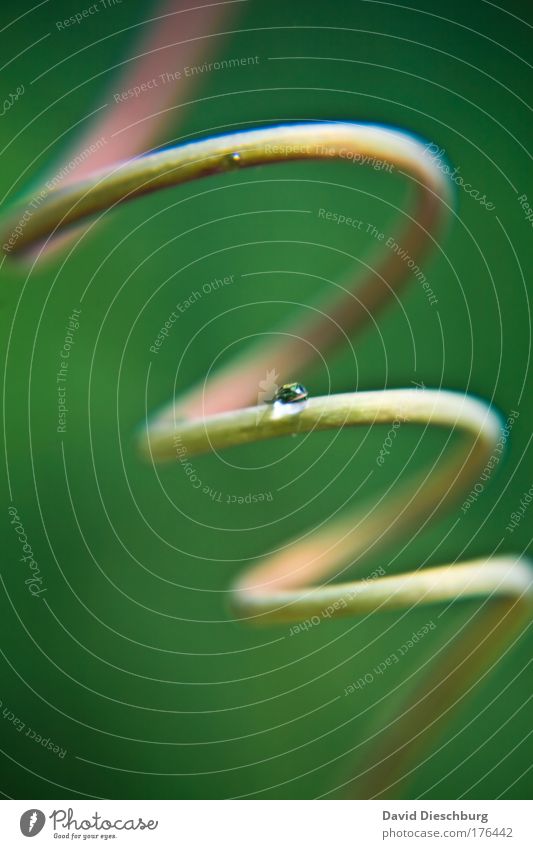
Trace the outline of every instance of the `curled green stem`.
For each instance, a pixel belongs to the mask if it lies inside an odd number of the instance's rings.
[[[355,559],[361,567],[367,551],[418,528],[444,507],[449,507],[478,476],[502,440],[500,418],[484,403],[463,394],[439,390],[409,389],[348,393],[310,399],[297,404],[252,406],[259,382],[268,368],[294,379],[321,352],[345,341],[346,333],[357,334],[408,279],[409,269],[401,256],[387,251],[355,276],[352,284],[310,317],[296,318],[285,341],[258,346],[205,382],[174,400],[142,426],[138,444],[145,456],[161,463],[176,458],[176,443],[191,456],[291,434],[320,430],[372,426],[397,421],[454,430],[462,434],[462,444],[450,451],[438,470],[424,469],[379,503],[379,510],[352,511],[300,539],[293,540],[242,575],[233,589],[234,606],[240,617],[262,624],[301,620],[328,610],[343,616],[393,609],[402,610],[464,598],[479,598],[484,610],[462,644],[460,658],[455,648],[410,695],[409,705],[381,735],[369,763],[360,767],[361,785],[348,782],[349,792],[384,796],[394,788],[453,706],[531,616],[532,565],[523,557],[508,555],[447,564],[367,581],[320,583]],[[4,227],[3,242],[8,253],[23,251],[82,219],[144,194],[203,177],[248,167],[298,160],[386,161],[407,177],[412,189],[412,213],[404,215],[396,240],[413,261],[420,262],[448,211],[448,188],[435,160],[425,154],[424,145],[406,133],[384,127],[352,123],[312,123],[272,127],[216,137],[159,152],[110,168],[79,183],[48,193],[22,225],[24,205]]]

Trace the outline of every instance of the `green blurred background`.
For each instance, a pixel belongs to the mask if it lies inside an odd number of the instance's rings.
[[[246,348],[254,334],[273,331],[323,292],[375,246],[367,234],[320,220],[320,207],[371,222],[391,234],[394,205],[408,204],[408,190],[400,177],[339,163],[307,163],[252,170],[174,189],[117,209],[72,250],[31,267],[10,259],[2,264],[0,335],[5,372],[5,431],[11,499],[5,465],[1,610],[2,792],[14,798],[191,798],[236,796],[306,798],[332,793],[372,751],[371,737],[396,716],[421,668],[473,614],[475,603],[452,606],[425,640],[385,675],[349,698],[343,689],[385,659],[441,609],[331,622],[291,637],[288,626],[256,629],[231,620],[227,589],[246,564],[340,508],[373,469],[367,494],[378,493],[404,469],[434,456],[444,437],[401,430],[384,469],[374,471],[383,431],[261,444],[194,461],[201,481],[222,494],[273,493],[269,504],[225,504],[195,491],[175,464],[153,470],[137,458],[132,437],[147,408],[152,410]],[[365,575],[380,564],[390,573],[422,564],[529,548],[531,522],[528,513],[512,535],[505,528],[531,483],[530,312],[525,280],[532,235],[517,196],[533,193],[527,143],[531,128],[528,24],[529,3],[506,2],[506,13],[488,2],[426,2],[420,10],[382,2],[248,2],[240,4],[213,49],[213,58],[259,56],[254,65],[202,74],[191,104],[177,104],[160,144],[284,120],[356,119],[399,125],[438,145],[469,182],[496,205],[492,212],[458,189],[454,221],[423,268],[439,302],[432,308],[415,282],[353,348],[330,354],[305,379],[312,393],[409,385],[413,380],[492,398],[502,412],[519,411],[505,462],[470,511],[446,517],[406,543],[364,564]],[[65,0],[42,5],[2,32],[2,98],[22,83],[26,92],[1,119],[2,193],[5,207],[58,164],[88,115],[115,91],[112,67],[132,51],[140,22],[153,15],[153,5],[126,1],[60,33],[54,23],[78,10]],[[456,711],[397,794],[415,798],[522,798],[530,795],[528,642],[524,636]],[[56,371],[71,309],[82,310],[69,368],[67,433],[57,434]],[[14,502],[42,572],[47,593],[31,598],[7,509]],[[234,274],[235,283],[199,299],[177,322],[156,357],[148,349],[174,306],[210,280]],[[62,759],[29,738],[28,726],[68,751]],[[32,6],[9,0],[1,6],[5,25]],[[170,71],[181,65],[178,52],[168,59]],[[19,732],[10,713],[26,725]]]

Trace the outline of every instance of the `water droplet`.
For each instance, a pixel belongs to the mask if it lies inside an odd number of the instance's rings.
[[[295,382],[282,385],[277,391],[275,396],[275,400],[284,404],[293,403],[303,401],[308,398],[308,391],[302,384]]]
[[[241,155],[237,152],[232,152],[234,153],[226,154],[220,161],[218,167],[218,171],[225,172],[235,170],[241,166],[242,162]]]

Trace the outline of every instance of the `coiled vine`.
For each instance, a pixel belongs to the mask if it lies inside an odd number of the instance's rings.
[[[418,471],[374,509],[349,511],[270,555],[243,573],[233,589],[233,608],[240,617],[261,624],[300,621],[331,610],[330,616],[354,616],[388,610],[410,610],[413,606],[448,603],[458,598],[479,599],[479,613],[463,632],[461,642],[438,661],[410,697],[404,711],[380,734],[370,762],[359,765],[358,782],[345,781],[345,794],[386,795],[400,780],[450,710],[501,653],[531,615],[531,563],[521,556],[505,555],[415,569],[406,573],[338,583],[332,580],[340,568],[355,560],[361,565],[366,550],[401,537],[455,504],[462,493],[474,484],[493,455],[506,442],[501,418],[489,405],[466,394],[439,389],[411,388],[342,393],[321,397],[302,397],[257,406],[257,387],[266,369],[275,369],[285,381],[300,379],[317,354],[360,332],[409,280],[409,268],[400,255],[384,251],[343,291],[310,317],[297,318],[282,342],[262,344],[172,402],[140,427],[139,446],[145,457],[156,462],[173,461],[177,439],[189,457],[267,439],[322,430],[389,425],[397,421],[457,431],[463,438],[436,466]],[[359,123],[315,123],[276,126],[214,137],[150,154],[112,167],[79,182],[46,192],[27,215],[31,200],[19,206],[3,229],[4,248],[10,255],[33,248],[72,224],[135,197],[200,178],[256,166],[299,160],[357,159],[364,164],[390,163],[409,181],[414,191],[413,207],[395,239],[414,262],[421,262],[450,210],[449,188],[436,160],[424,154],[424,143],[397,129]]]

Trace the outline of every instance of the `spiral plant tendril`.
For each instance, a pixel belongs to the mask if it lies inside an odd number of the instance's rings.
[[[175,461],[177,440],[189,457],[271,438],[323,430],[362,427],[403,422],[458,431],[464,438],[437,467],[420,471],[372,509],[348,513],[291,542],[244,573],[233,589],[233,608],[238,616],[258,624],[303,620],[329,610],[332,616],[358,615],[392,609],[398,610],[468,598],[479,600],[479,610],[440,660],[436,660],[403,709],[380,733],[367,762],[360,763],[356,777],[342,782],[343,794],[369,797],[393,793],[456,703],[461,700],[522,629],[532,612],[532,569],[530,562],[516,555],[494,556],[367,580],[338,583],[324,580],[355,560],[360,565],[366,552],[424,525],[477,480],[496,449],[500,450],[507,437],[500,418],[486,403],[462,393],[421,388],[353,392],[308,398],[302,385],[297,395],[256,406],[257,387],[266,369],[275,369],[285,381],[297,380],[316,355],[361,331],[409,278],[409,268],[401,255],[389,252],[369,264],[353,285],[308,317],[296,319],[281,344],[263,343],[166,407],[141,426],[139,447],[148,460]],[[449,187],[435,160],[425,155],[423,143],[396,129],[360,123],[308,123],[277,126],[215,137],[150,154],[100,172],[85,180],[48,192],[28,216],[22,206],[4,229],[4,249],[11,253],[22,252],[55,236],[60,229],[135,197],[202,177],[253,166],[298,160],[355,160],[363,164],[390,163],[411,183],[413,208],[396,240],[413,261],[421,261],[449,210]]]

